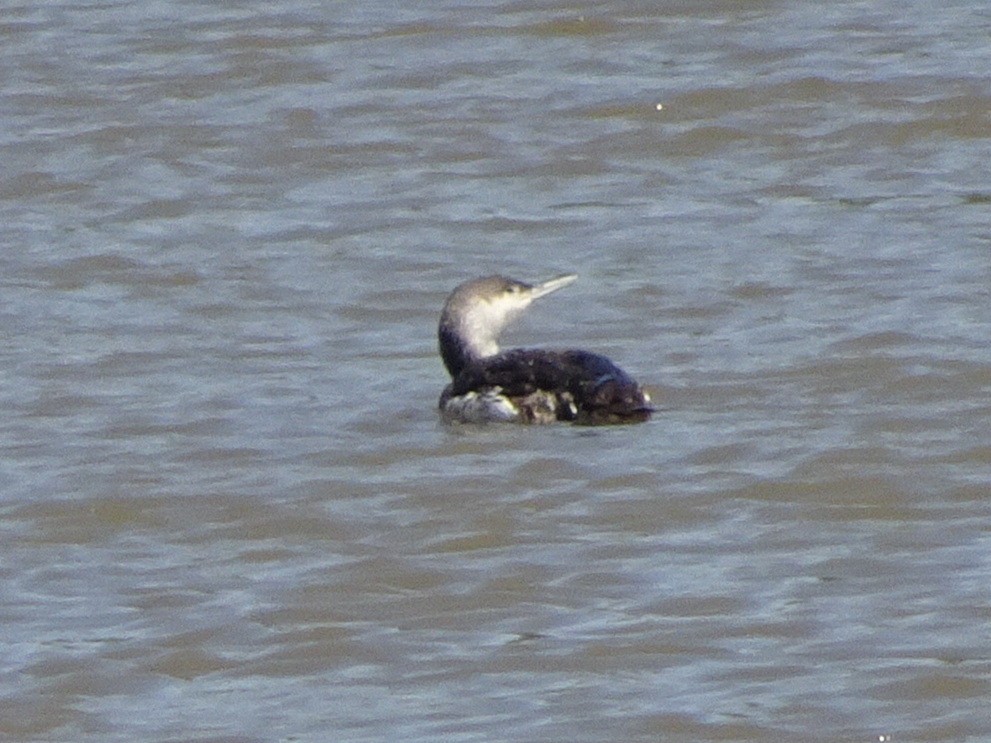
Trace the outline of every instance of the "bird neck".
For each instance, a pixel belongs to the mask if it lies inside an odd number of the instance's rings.
[[[441,322],[438,333],[440,353],[446,367],[452,378],[456,378],[468,365],[482,358],[493,355],[500,351],[494,337],[480,337],[476,334],[466,333],[463,328],[456,327],[449,323]]]

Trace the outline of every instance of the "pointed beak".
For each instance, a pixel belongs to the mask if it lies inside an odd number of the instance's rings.
[[[571,283],[577,278],[577,274],[568,274],[550,280],[531,287],[531,299],[536,299],[551,293]]]

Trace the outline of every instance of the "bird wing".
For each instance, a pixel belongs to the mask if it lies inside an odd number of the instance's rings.
[[[523,397],[540,391],[556,394],[563,408],[573,409],[576,421],[590,423],[623,422],[631,420],[647,420],[652,410],[648,398],[636,382],[606,357],[586,351],[571,350],[517,349],[477,360],[467,366],[452,382],[451,394],[458,395],[499,387],[506,396]]]

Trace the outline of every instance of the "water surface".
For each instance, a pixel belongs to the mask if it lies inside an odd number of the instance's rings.
[[[0,349],[1,739],[24,741],[610,741],[981,741],[991,737],[986,704],[991,690],[991,433],[991,183],[991,92],[985,71],[991,14],[977,3],[868,2],[530,3],[208,4],[168,1],[13,4],[0,18],[0,280],[6,341]],[[511,344],[575,345],[608,354],[649,387],[662,410],[651,424],[622,428],[445,428],[434,411],[445,377],[434,334],[443,297],[464,278],[494,271],[536,281],[571,270],[581,280],[537,305],[506,339]]]

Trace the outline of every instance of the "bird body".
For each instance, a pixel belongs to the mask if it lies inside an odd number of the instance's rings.
[[[629,376],[605,356],[581,350],[514,349],[501,353],[497,341],[502,328],[534,300],[571,283],[576,277],[573,273],[534,286],[500,276],[490,276],[466,282],[455,289],[444,304],[438,331],[441,356],[452,378],[440,397],[440,409],[444,420],[475,423],[499,421],[529,423],[567,421],[587,425],[640,422],[649,419],[652,412],[649,395]]]

